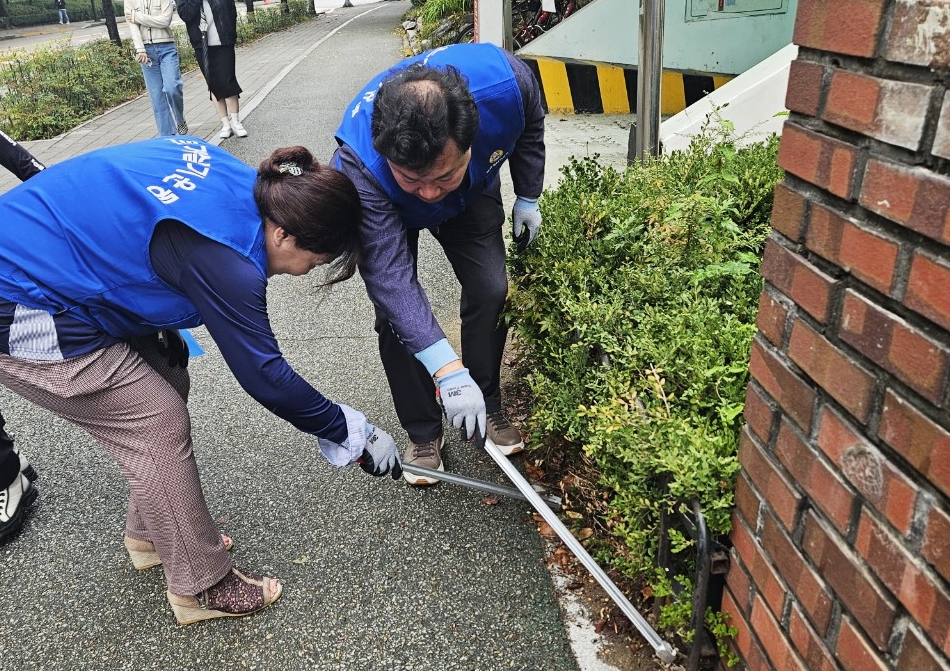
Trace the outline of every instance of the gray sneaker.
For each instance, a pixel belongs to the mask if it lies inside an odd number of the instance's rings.
[[[434,440],[420,445],[410,441],[402,460],[404,464],[419,466],[444,472],[440,451],[444,444],[444,435]],[[403,476],[410,485],[430,485],[439,482],[436,478],[418,475],[414,475],[404,470]]]
[[[509,423],[504,410],[487,414],[487,440],[496,446],[504,455],[509,456],[522,451],[524,447],[523,439],[519,431]]]

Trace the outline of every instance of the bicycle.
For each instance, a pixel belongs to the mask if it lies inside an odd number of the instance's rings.
[[[544,9],[540,0],[514,0],[512,7],[512,22],[513,48],[518,49],[549,30],[558,23],[572,14],[580,8],[579,0],[554,0],[555,6],[555,11],[549,11]]]

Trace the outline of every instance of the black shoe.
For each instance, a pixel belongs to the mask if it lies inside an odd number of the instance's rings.
[[[20,472],[28,478],[32,483],[38,479],[38,474],[34,467],[29,462],[25,456],[14,446],[13,451],[18,457]]]
[[[13,483],[5,489],[0,491],[0,539],[3,539],[19,530],[23,523],[25,510],[37,499],[38,492],[25,474],[19,474]]]

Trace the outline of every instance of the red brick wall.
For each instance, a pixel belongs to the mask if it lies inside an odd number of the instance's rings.
[[[778,158],[788,177],[776,188],[772,232],[763,260],[764,290],[759,304],[758,331],[752,350],[732,539],[732,564],[722,605],[740,631],[733,644],[744,668],[754,671],[950,671],[950,92],[950,0],[799,0],[794,36],[800,52],[791,69],[786,104],[790,111]]]

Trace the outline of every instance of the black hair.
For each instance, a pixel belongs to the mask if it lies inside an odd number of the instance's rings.
[[[361,215],[359,195],[351,180],[341,172],[317,162],[309,150],[301,146],[278,148],[260,164],[254,188],[255,201],[263,217],[280,227],[295,238],[297,247],[319,254],[331,254],[330,274],[326,284],[334,284],[348,279],[354,275],[360,255],[358,227]]]
[[[471,146],[479,126],[479,112],[466,80],[457,68],[451,66],[441,69],[415,63],[384,80],[375,97],[371,126],[374,148],[382,155],[397,165],[412,170],[424,170],[432,165],[444,149],[448,140],[454,141],[460,153],[466,152]]]

